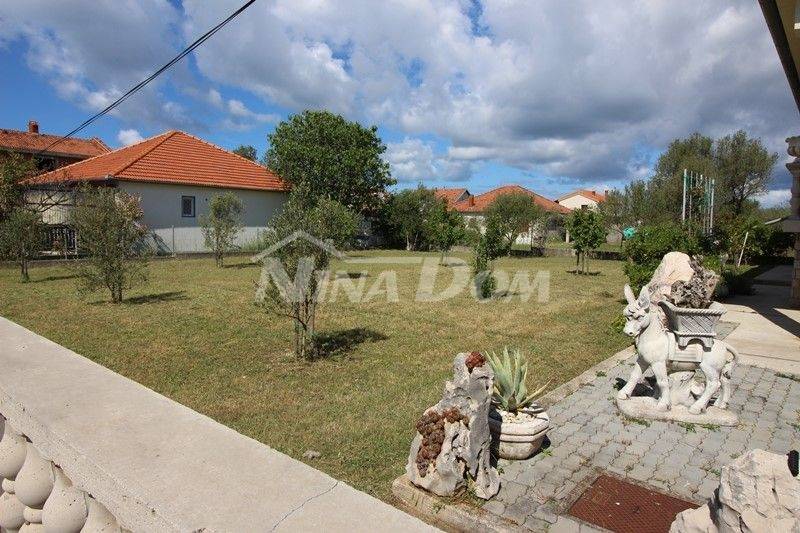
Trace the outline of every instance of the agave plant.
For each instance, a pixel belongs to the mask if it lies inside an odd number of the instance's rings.
[[[492,402],[501,409],[510,412],[515,412],[528,406],[549,386],[549,381],[529,395],[526,384],[527,374],[527,361],[517,348],[510,353],[508,347],[504,347],[501,357],[492,352],[484,354],[494,373],[494,385]]]

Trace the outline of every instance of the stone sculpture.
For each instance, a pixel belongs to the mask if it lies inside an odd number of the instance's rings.
[[[631,417],[642,417],[724,425],[734,425],[738,423],[736,415],[726,410],[731,393],[729,380],[738,358],[738,352],[725,342],[716,340],[715,325],[724,310],[718,303],[709,301],[716,283],[716,275],[702,268],[685,254],[672,252],[664,257],[650,282],[644,286],[637,298],[627,284],[624,289],[627,305],[624,310],[626,321],[624,332],[634,339],[637,355],[629,380],[618,393],[617,403],[621,411]],[[659,390],[659,397],[630,397],[648,367],[653,370]],[[704,309],[675,307],[675,296],[678,302],[690,301],[708,307]],[[698,368],[705,377],[704,383],[696,382],[693,376]],[[712,408],[709,401],[718,393]]]
[[[670,533],[765,532],[800,532],[800,480],[791,473],[786,456],[757,449],[748,452],[722,469],[719,488],[705,506],[678,514],[670,529]]]
[[[495,467],[491,465],[491,435],[488,421],[493,384],[493,372],[481,354],[475,352],[471,354],[461,353],[456,356],[453,365],[453,380],[446,382],[442,399],[435,405],[427,409],[417,423],[417,434],[412,442],[406,469],[407,476],[411,483],[441,496],[451,496],[465,489],[468,478],[474,481],[474,492],[479,498],[488,499],[496,495],[500,487],[499,475]]]

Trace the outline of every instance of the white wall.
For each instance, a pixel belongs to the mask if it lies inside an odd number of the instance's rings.
[[[593,200],[585,197],[579,194],[577,194],[557,202],[561,205],[570,209],[575,209],[580,208],[585,205],[589,206],[591,208],[596,208],[598,204]]]
[[[208,251],[205,246],[200,223],[200,217],[208,213],[208,204],[213,196],[231,192],[238,196],[243,203],[244,209],[241,217],[243,228],[237,239],[236,244],[241,245],[254,240],[260,232],[266,229],[268,221],[280,210],[287,198],[287,193],[267,191],[244,190],[182,185],[118,181],[119,190],[140,197],[144,215],[144,222],[160,239],[165,247],[177,253],[186,253]],[[195,196],[195,217],[182,217],[181,196]]]

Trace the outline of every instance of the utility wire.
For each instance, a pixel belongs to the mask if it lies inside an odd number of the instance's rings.
[[[249,0],[225,19],[205,33],[167,63],[130,89],[115,101],[102,110],[86,120],[74,129],[35,154],[35,156],[39,156],[85,128],[101,117],[110,112],[135,93],[144,87],[152,81],[202,44],[228,23],[239,15],[253,4],[257,0]]]

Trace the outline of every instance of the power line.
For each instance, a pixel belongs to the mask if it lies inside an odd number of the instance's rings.
[[[101,117],[117,107],[135,93],[152,81],[202,44],[228,23],[239,15],[253,4],[257,0],[249,0],[225,19],[197,39],[181,52],[167,63],[130,89],[115,101],[102,110],[86,120],[74,129],[35,154],[37,156],[42,154],[85,128]]]

